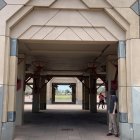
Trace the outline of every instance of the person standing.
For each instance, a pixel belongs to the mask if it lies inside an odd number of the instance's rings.
[[[102,109],[106,108],[105,107],[105,103],[104,100],[105,98],[103,94],[101,92],[98,97],[99,97],[99,101],[98,108],[99,110],[100,105],[102,105]]]
[[[107,131],[109,131],[107,135],[108,136],[110,136],[114,134],[117,138],[119,135],[118,134],[117,119],[117,107],[118,99],[116,95],[116,93],[113,89],[110,93],[109,105],[108,109],[109,117],[109,130]]]

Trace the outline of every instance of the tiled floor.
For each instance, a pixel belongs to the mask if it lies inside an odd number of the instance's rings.
[[[26,110],[24,118],[25,119],[25,123],[24,125],[20,127],[16,127],[15,139],[13,140],[118,140],[120,139],[113,136],[106,137],[106,132],[107,134],[106,115],[103,110],[98,111],[101,113],[91,113],[87,111],[82,111],[80,107],[80,106],[75,107],[71,105],[67,106],[62,105],[63,109],[63,110],[59,108],[61,106],[57,106],[55,105],[53,106],[48,106],[49,110],[34,114],[30,112],[30,108],[28,105],[28,110]],[[70,110],[65,109],[67,108],[68,106]]]

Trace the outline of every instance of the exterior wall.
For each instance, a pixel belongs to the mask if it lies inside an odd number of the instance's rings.
[[[52,102],[52,83],[76,83],[76,104],[82,104],[82,83],[76,78],[53,78],[52,80],[48,82],[47,87],[47,104],[51,104]]]
[[[139,102],[140,98],[140,83],[139,78],[140,65],[139,67],[140,56],[139,54],[140,50],[139,43],[140,45],[139,24],[139,17],[137,13],[132,10],[132,5],[137,3],[138,5],[138,0],[87,0],[75,0],[70,5],[69,0],[50,0],[46,1],[42,0],[21,0],[23,1],[15,0],[0,0],[0,20],[1,18],[0,27],[0,62],[1,66],[0,73],[0,139],[4,140],[8,139],[9,140],[13,138],[14,124],[14,119],[8,118],[7,114],[14,112],[16,81],[16,65],[17,61],[16,55],[10,55],[10,37],[16,37],[16,39],[27,39],[26,36],[29,39],[32,39],[32,34],[28,34],[40,30],[40,26],[45,26],[46,20],[40,25],[40,23],[33,24],[36,19],[33,8],[37,6],[38,7],[50,7],[53,11],[53,12],[57,9],[62,9],[75,10],[75,9],[82,10],[95,9],[93,8],[103,9],[104,13],[96,15],[91,18],[91,14],[87,15],[88,19],[89,20],[93,18],[97,19],[97,24],[93,25],[92,19],[90,22],[92,24],[87,26],[94,30],[93,27],[102,26],[98,23],[107,23],[103,25],[104,29],[100,29],[95,35],[99,35],[104,36],[108,35],[108,38],[106,40],[114,41],[115,40],[126,40],[126,56],[125,60],[126,65],[126,69],[124,73],[126,72],[126,85],[124,85],[119,81],[122,85],[119,85],[120,89],[126,88],[126,91],[122,90],[119,91],[119,95],[125,92],[125,96],[121,97],[126,99],[127,104],[122,102],[123,98],[121,101],[122,104],[121,109],[121,113],[125,113],[128,118],[128,121],[120,122],[121,134],[121,140],[140,140],[140,135],[138,131],[140,128],[140,118],[139,120],[140,112]],[[104,41],[99,37],[94,39],[94,33],[87,32],[92,35],[89,36],[84,32],[87,37],[78,37],[82,32],[81,27],[77,27],[75,33],[71,32],[72,31],[66,28],[66,32],[58,39],[71,40],[86,40],[86,39],[94,41]],[[107,14],[103,19],[108,21],[111,19],[113,19],[112,25],[110,27],[110,22],[105,22],[102,20],[98,20]],[[84,20],[78,16],[78,21],[83,21],[79,23],[87,25],[87,21]],[[121,28],[127,34],[125,39],[123,34],[121,38],[120,37]],[[119,71],[121,72],[121,66],[123,62],[120,59],[120,67]],[[121,27],[118,34],[116,31],[117,27]],[[135,10],[139,11],[138,7],[136,4]],[[73,22],[71,26],[77,25],[78,24]],[[38,33],[35,35],[42,39]],[[73,36],[73,38],[69,38],[69,34]],[[42,15],[40,21],[43,17],[43,12],[41,12]],[[31,20],[32,15],[35,20]],[[54,40],[53,35],[50,39]],[[18,27],[20,29],[18,33],[17,31]],[[55,21],[59,21],[57,17]],[[29,20],[32,23],[28,24]],[[61,27],[61,34],[63,30]],[[62,25],[64,22],[62,19]],[[74,16],[78,13],[75,13],[74,15]],[[56,32],[59,30],[57,28]],[[62,15],[66,13],[64,12]]]

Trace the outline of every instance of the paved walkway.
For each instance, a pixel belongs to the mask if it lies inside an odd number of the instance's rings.
[[[43,111],[39,113],[31,113],[30,106],[26,106],[26,110],[24,118],[25,122],[23,126],[17,127],[16,128],[15,139],[13,140],[118,140],[120,139],[113,136],[106,137],[107,130],[106,119],[106,115],[105,111],[99,109],[99,113],[91,113],[88,111],[82,111],[80,106],[78,106],[78,105],[74,107],[73,105],[65,106],[67,105],[58,105],[48,106],[49,109],[47,111]],[[65,108],[69,107],[69,111]],[[62,106],[64,109],[61,109]]]

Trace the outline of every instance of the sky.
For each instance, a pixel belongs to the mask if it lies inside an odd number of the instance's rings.
[[[64,90],[68,89],[69,91],[73,90],[68,86],[70,85],[58,85],[58,90]]]

